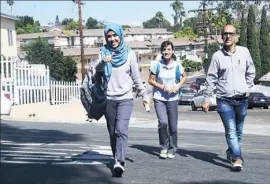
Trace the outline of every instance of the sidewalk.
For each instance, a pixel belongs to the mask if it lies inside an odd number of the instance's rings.
[[[80,101],[75,101],[69,104],[55,105],[51,105],[47,103],[40,103],[15,106],[12,107],[11,116],[2,116],[1,119],[5,120],[22,121],[39,122],[58,123],[62,123],[83,124],[90,123],[87,118],[86,113]],[[179,129],[185,129],[202,130],[218,132],[224,132],[224,128],[222,123],[220,121],[216,122],[192,121],[187,121],[179,120]],[[270,134],[270,124],[245,124],[244,130],[245,134],[249,134],[269,136]],[[131,118],[130,123],[130,127],[147,128],[157,128],[157,121],[152,119],[142,118]],[[98,121],[93,120],[91,123],[105,126],[106,122],[104,116]]]

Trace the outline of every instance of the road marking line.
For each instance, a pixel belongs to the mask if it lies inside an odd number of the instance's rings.
[[[87,162],[83,162],[74,161],[70,162],[57,162],[55,163],[53,162],[49,164],[54,165],[100,165],[109,163],[112,161],[106,161],[98,162],[100,161]],[[19,164],[42,164],[40,165],[46,164],[47,166],[48,162],[39,162],[23,161],[3,160],[1,160],[1,163]]]
[[[59,149],[44,147],[39,147],[38,149],[41,151],[47,151],[45,150],[54,151],[60,151],[75,152],[84,152],[88,150],[84,150],[70,149]],[[35,150],[38,148],[32,147],[20,147],[19,149],[22,150]],[[18,149],[17,147],[12,147],[9,149]]]
[[[29,153],[36,154],[34,153],[39,154],[44,154],[59,155],[57,154],[62,155],[67,155],[67,153],[59,152],[55,153],[57,152],[49,152],[35,151],[25,151],[15,150],[17,151],[9,150],[1,150],[0,153]]]
[[[1,140],[1,144],[4,145],[11,145],[26,146],[40,146],[45,144],[43,143],[21,143],[7,142],[2,142]]]

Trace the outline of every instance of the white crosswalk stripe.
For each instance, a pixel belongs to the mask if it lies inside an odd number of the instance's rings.
[[[0,153],[1,157],[0,162],[3,163],[31,164],[58,164],[81,165],[93,165],[106,164],[111,162],[113,158],[112,157],[111,149],[109,146],[89,145],[85,144],[67,143],[17,143],[10,141],[5,140],[1,140],[1,148]]]

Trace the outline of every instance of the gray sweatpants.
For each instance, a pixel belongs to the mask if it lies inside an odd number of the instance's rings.
[[[178,120],[178,101],[162,101],[154,99],[154,105],[158,120],[158,126],[159,140],[161,148],[161,149],[176,152],[177,148],[177,144],[178,136],[177,132]],[[169,127],[169,132],[168,130]]]
[[[133,107],[133,102],[132,98],[127,100],[123,100],[117,101],[113,100],[109,100],[108,99],[106,108],[105,117],[107,122],[107,126],[110,137],[110,139],[111,147],[114,158],[118,160],[120,162],[125,161],[125,157],[126,153],[128,138],[128,130],[129,122],[131,115]]]

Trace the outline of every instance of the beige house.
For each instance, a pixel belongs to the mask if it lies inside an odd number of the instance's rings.
[[[1,13],[1,56],[3,56],[6,58],[7,58],[17,57],[17,50],[16,37],[15,20],[17,20],[17,18],[13,16],[8,15],[3,13]]]

